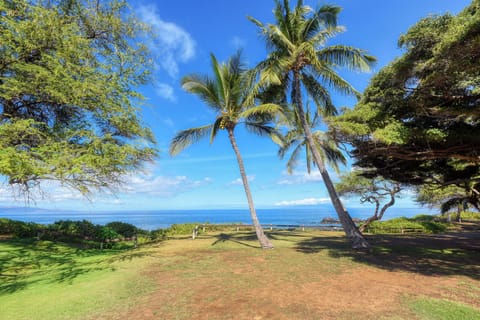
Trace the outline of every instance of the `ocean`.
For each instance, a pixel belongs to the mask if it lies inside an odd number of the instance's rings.
[[[167,210],[133,211],[113,211],[109,212],[103,211],[97,212],[91,211],[85,212],[52,210],[29,208],[0,208],[0,218],[6,218],[28,222],[33,222],[43,224],[49,224],[59,220],[88,220],[94,223],[103,225],[113,221],[120,221],[132,224],[146,230],[152,230],[160,228],[166,228],[173,224],[192,222],[197,223],[236,223],[251,224],[250,216],[248,209]],[[268,209],[257,209],[257,214],[262,225],[294,225],[319,226],[323,218],[338,218],[332,207],[326,206],[319,206],[317,207],[291,207]],[[420,214],[432,214],[437,213],[425,208],[398,208],[392,207],[384,214],[384,220],[402,216],[409,217]],[[372,214],[372,208],[349,208],[349,212],[353,218],[365,219]]]

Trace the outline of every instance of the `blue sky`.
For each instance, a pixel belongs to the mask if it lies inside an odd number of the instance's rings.
[[[146,124],[151,127],[157,139],[160,155],[156,162],[146,166],[144,172],[126,177],[126,186],[115,195],[105,194],[94,195],[89,202],[76,193],[51,185],[44,185],[45,195],[36,197],[35,206],[45,208],[87,210],[149,210],[225,208],[247,208],[246,201],[235,158],[226,136],[223,131],[211,146],[206,140],[187,149],[175,158],[168,156],[169,142],[177,131],[210,123],[215,116],[197,98],[182,91],[180,84],[181,77],[194,72],[209,73],[209,56],[212,51],[219,60],[225,60],[239,48],[243,48],[244,57],[251,67],[265,57],[266,51],[255,26],[245,18],[250,15],[263,22],[273,22],[273,0],[244,0],[240,1],[214,0],[197,1],[191,0],[171,1],[132,1],[131,5],[141,19],[153,25],[157,38],[148,42],[155,55],[156,68],[154,72],[155,83],[141,90],[147,99],[143,112],[143,118]],[[420,18],[433,14],[457,13],[471,2],[466,0],[361,0],[339,0],[327,2],[338,5],[344,9],[339,17],[340,24],[346,27],[346,32],[336,37],[330,44],[340,43],[364,49],[379,59],[372,73],[364,74],[340,71],[341,75],[353,84],[356,89],[363,90],[373,74],[401,53],[397,46],[398,37]],[[317,172],[309,176],[301,162],[293,175],[288,175],[285,168],[286,161],[277,158],[277,146],[267,139],[251,135],[240,129],[237,133],[238,144],[243,155],[256,207],[267,208],[302,204],[310,205],[328,202],[327,193]],[[16,201],[7,188],[0,191],[0,206],[16,206],[25,204],[21,198]],[[334,94],[334,100],[337,107],[353,107],[355,100]],[[409,208],[414,204],[406,194],[398,204]],[[345,199],[346,207],[359,207],[359,202],[355,199]],[[315,7],[326,2],[305,1],[307,5]]]

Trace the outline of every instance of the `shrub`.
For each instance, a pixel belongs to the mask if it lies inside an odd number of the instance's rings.
[[[191,235],[196,226],[200,227],[199,228],[199,234],[201,231],[201,224],[199,223],[186,223],[182,224],[174,224],[169,228],[165,229],[166,231],[166,236],[183,235]]]
[[[43,231],[45,227],[42,225],[31,222],[26,222],[18,221],[4,218],[0,218],[0,234],[12,235],[18,238],[24,238],[33,237],[37,236],[39,232]]]
[[[402,217],[384,221],[375,221],[367,227],[367,232],[374,233],[396,233],[411,232],[432,233],[436,233],[443,232],[448,228],[448,224],[440,222],[435,221],[435,217],[425,215],[421,215],[409,219],[409,218]]]
[[[49,230],[60,234],[66,236],[73,238],[92,238],[96,236],[97,231],[98,227],[89,221],[85,220],[80,221],[64,220],[54,222],[56,223],[49,225]]]
[[[116,239],[121,237],[115,230],[109,227],[105,226],[104,226],[97,229],[96,237],[99,239],[104,240],[109,240]]]
[[[136,235],[138,231],[137,227],[131,224],[117,221],[113,222],[111,222],[105,225],[105,227],[109,227],[110,228],[120,235],[126,238],[130,238]]]

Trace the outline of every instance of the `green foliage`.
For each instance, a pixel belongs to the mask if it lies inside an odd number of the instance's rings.
[[[312,150],[305,135],[301,120],[297,112],[294,110],[284,113],[288,115],[286,123],[288,130],[285,135],[284,142],[280,147],[278,154],[281,159],[291,150],[290,156],[287,162],[287,169],[290,174],[296,166],[302,150],[305,154],[305,158],[307,167],[307,172],[310,173],[312,168],[315,164],[312,154]],[[337,172],[339,172],[338,163],[345,165],[346,159],[338,147],[337,143],[331,136],[320,130],[316,130],[321,124],[322,117],[317,113],[312,117],[307,107],[305,116],[308,125],[312,131],[312,136],[315,142],[316,147],[323,160],[331,166]]]
[[[421,20],[399,38],[399,45],[405,50],[403,56],[392,62],[373,77],[362,98],[353,110],[346,110],[342,116],[329,118],[332,133],[354,147],[352,153],[356,159],[356,164],[386,178],[413,185],[431,185],[433,198],[420,201],[429,204],[445,203],[445,211],[466,202],[478,207],[480,203],[480,165],[478,160],[480,141],[480,64],[480,0],[475,0],[458,15],[431,16]],[[454,197],[450,194],[451,188],[456,189]]]
[[[199,223],[185,223],[181,224],[173,224],[168,228],[164,231],[167,236],[186,235],[191,235],[196,226],[197,228],[198,226],[198,232],[201,233],[202,231],[201,224]]]
[[[98,228],[96,233],[96,237],[101,240],[105,241],[106,240],[110,240],[117,239],[121,237],[121,235],[117,233],[114,229],[107,226],[103,226],[103,227]]]
[[[370,224],[367,228],[368,232],[377,234],[388,233],[420,232],[423,233],[438,233],[443,232],[447,230],[448,224],[440,222],[435,221],[434,217],[426,215],[422,215],[411,218],[402,217],[384,221],[375,221]]]
[[[66,220],[60,220],[48,226],[48,230],[52,232],[53,238],[55,235],[65,237],[72,239],[79,238],[77,239],[91,238],[95,238],[99,230],[100,226],[94,224],[89,221],[85,220],[78,221]]]
[[[187,147],[203,138],[209,137],[212,144],[219,131],[224,130],[232,133],[238,124],[243,123],[248,130],[256,134],[269,136],[276,141],[281,140],[281,136],[272,125],[272,121],[281,111],[281,106],[270,103],[256,105],[256,99],[255,80],[242,63],[240,51],[224,63],[219,63],[214,55],[211,54],[212,76],[193,74],[186,76],[182,79],[182,87],[188,92],[196,95],[210,108],[215,112],[215,119],[212,124],[180,131],[172,140],[170,146],[170,154],[175,155]]]
[[[460,214],[462,220],[480,220],[480,213],[478,212],[465,211],[461,212],[461,216]]]
[[[118,234],[122,236],[127,238],[131,238],[137,234],[138,228],[131,224],[117,221],[114,222],[110,222],[104,226],[110,228]]]
[[[461,211],[459,217],[461,220],[462,221],[479,221],[480,219],[480,214],[479,212],[465,211]],[[442,217],[446,219],[448,216],[449,215],[444,213],[442,216]]]
[[[0,2],[0,174],[7,177],[9,184],[18,187],[18,191],[24,193],[44,179],[55,180],[86,194],[95,189],[112,188],[121,183],[124,174],[139,167],[144,162],[152,159],[156,152],[151,146],[154,141],[152,133],[144,127],[139,118],[140,94],[134,89],[148,80],[149,56],[145,47],[135,40],[147,29],[132,16],[125,1],[119,0],[103,1],[98,3],[75,0],[65,1],[41,1],[12,0]]]
[[[27,222],[17,221],[9,219],[4,218],[0,218],[0,234],[5,235],[9,235],[13,236],[17,238],[28,238],[37,236],[41,231],[42,233],[45,227],[39,224],[31,222]]]

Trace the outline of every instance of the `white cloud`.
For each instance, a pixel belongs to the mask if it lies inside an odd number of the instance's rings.
[[[140,194],[163,197],[171,197],[179,193],[188,191],[192,189],[200,187],[211,182],[211,178],[207,177],[201,180],[191,180],[185,176],[176,176],[172,177],[162,176],[145,176],[133,175],[127,178],[125,186],[121,191],[129,193]]]
[[[308,172],[304,171],[305,172],[300,172],[294,171],[291,175],[286,172],[283,172],[283,177],[277,183],[277,184],[282,185],[289,185],[302,184],[322,181],[322,177],[318,171],[314,171],[309,174]]]
[[[234,180],[227,184],[230,185],[243,185],[243,182],[241,178],[238,178]],[[255,180],[255,176],[254,175],[251,175],[247,176],[248,183],[249,182],[250,182]]]
[[[287,206],[306,205],[316,205],[326,203],[327,203],[331,200],[328,198],[308,198],[304,199],[287,201],[283,201],[275,203],[276,206]]]
[[[140,6],[137,11],[140,19],[150,25],[153,29],[153,34],[155,35],[155,39],[151,39],[150,47],[155,53],[159,55],[159,65],[173,78],[177,77],[179,70],[178,64],[187,62],[195,56],[195,42],[189,33],[176,24],[162,20],[158,14],[155,6],[152,5],[148,6]]]
[[[160,83],[155,86],[155,91],[157,95],[161,97],[170,101],[174,102],[176,101],[176,97],[174,93],[174,88],[170,85],[164,83]]]

